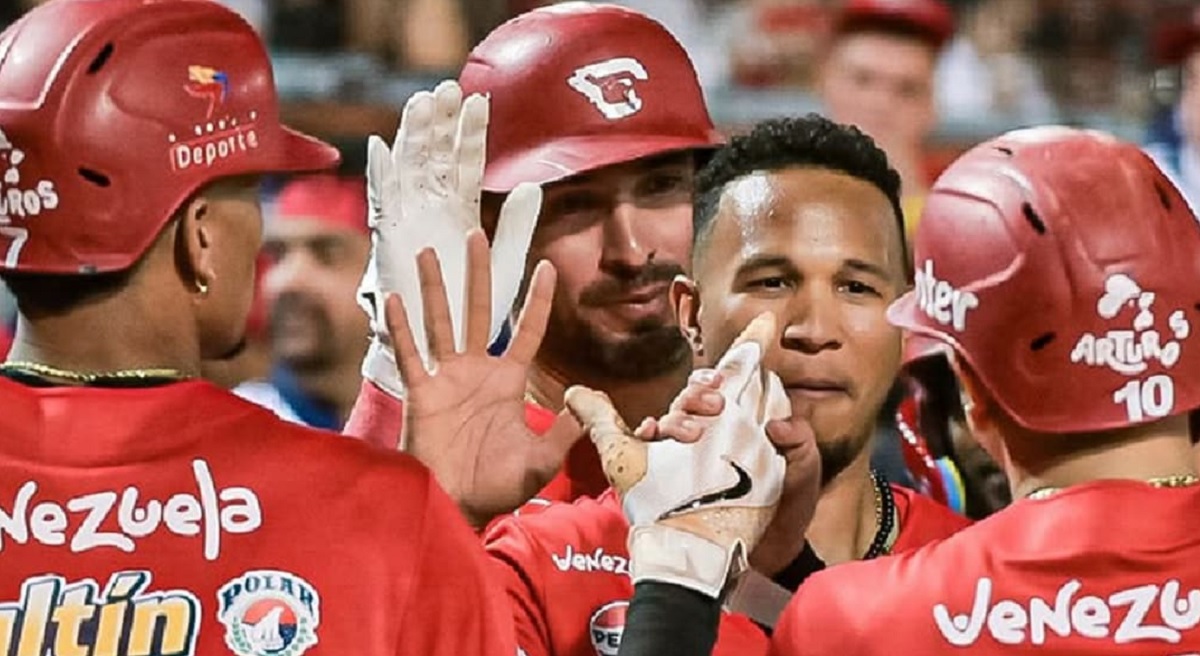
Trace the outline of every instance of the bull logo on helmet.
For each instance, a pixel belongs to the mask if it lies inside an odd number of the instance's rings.
[[[609,120],[618,120],[636,114],[643,107],[643,100],[637,93],[636,82],[648,80],[648,73],[640,61],[629,57],[621,57],[607,60],[582,67],[576,70],[568,80],[568,84],[585,97]]]

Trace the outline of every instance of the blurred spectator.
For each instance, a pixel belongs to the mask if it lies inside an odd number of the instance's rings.
[[[1067,113],[1085,116],[1091,114],[1126,110],[1118,105],[1131,84],[1145,90],[1138,67],[1141,59],[1134,54],[1141,50],[1137,42],[1139,21],[1126,5],[1115,0],[1055,0],[1040,3],[1041,19],[1031,38],[1035,53],[1039,57],[1049,89],[1060,109]]]
[[[265,231],[264,250],[269,262],[263,280],[269,320],[269,332],[274,362],[268,380],[246,383],[237,387],[234,392],[275,412],[284,419],[328,429],[340,429],[348,416],[361,384],[360,366],[367,344],[367,319],[355,302],[356,290],[366,264],[370,245],[366,224],[365,179],[325,176],[297,178],[283,187],[276,201],[275,212]]]
[[[819,83],[819,93],[828,115],[835,121],[856,125],[878,142],[902,177],[906,224],[910,232],[919,216],[920,204],[937,171],[931,171],[926,154],[926,142],[938,122],[934,99],[934,71],[939,51],[954,31],[953,15],[941,0],[848,0],[834,22],[831,40],[822,65]]]
[[[1180,76],[1180,94],[1177,103],[1153,126],[1147,141],[1146,150],[1187,199],[1195,212],[1200,206],[1200,155],[1200,6],[1183,16],[1166,16],[1153,44],[1154,58],[1159,65],[1178,67]]]
[[[1039,68],[1023,51],[1024,43],[1036,20],[1036,6],[1027,0],[978,0],[966,8],[960,21],[960,30],[941,57],[936,72],[936,95],[938,110],[945,116],[967,117],[996,113],[1027,123],[1051,121],[1056,111],[1055,106],[1046,89]]]
[[[440,73],[457,71],[463,65],[468,50],[494,28],[515,14],[512,0],[347,0],[347,46],[355,50],[380,55],[394,67],[403,70]]]
[[[782,87],[807,88],[812,86],[816,72],[815,67],[820,47],[828,33],[829,3],[821,0],[745,0],[731,19],[729,43],[733,82],[743,87]]]

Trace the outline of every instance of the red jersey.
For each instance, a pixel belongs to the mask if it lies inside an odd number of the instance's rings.
[[[496,524],[485,536],[485,547],[495,560],[497,572],[507,588],[514,614],[519,646],[531,656],[585,656],[616,654],[624,624],[624,614],[634,590],[629,577],[627,539],[630,528],[615,493],[609,490],[597,499],[581,499],[570,505],[558,504],[530,507]],[[912,548],[954,533],[970,522],[939,504],[908,489],[892,487],[901,526],[895,549]],[[737,615],[722,615],[715,655],[762,654],[767,651],[767,638],[750,619]]]
[[[582,498],[571,504],[530,505],[494,525],[485,536],[485,548],[493,556],[496,572],[507,588],[517,632],[518,646],[529,656],[608,656],[617,654],[629,600],[633,595],[626,542],[630,528],[615,493],[609,490],[596,499]],[[746,617],[723,614],[714,655],[764,654],[768,645],[765,635]]]
[[[410,457],[288,423],[206,382],[194,381],[141,389],[35,388],[0,380],[0,654],[287,654],[462,655],[515,653],[509,613],[501,590],[491,582],[487,560],[476,537],[426,470]]]
[[[900,528],[892,553],[899,553],[918,548],[936,540],[940,540],[956,533],[971,524],[971,520],[929,497],[903,486],[891,485]]]
[[[389,449],[398,449],[403,421],[403,403],[364,379],[354,407],[343,431],[347,435],[360,438],[378,446]],[[589,439],[582,438],[570,451],[562,469],[537,496],[540,500],[569,502],[583,496],[599,496],[608,486],[598,454]],[[540,435],[548,431],[554,425],[556,414],[532,402],[526,402],[525,422],[529,429]]]
[[[843,565],[812,577],[791,600],[774,635],[772,654],[779,656],[874,656],[903,652],[928,656],[969,654],[1007,656],[1013,654],[1096,656],[1195,654],[1200,650],[1200,487],[1160,489],[1135,481],[1101,481],[1073,487],[1043,500],[1022,500],[947,539],[896,557]]]

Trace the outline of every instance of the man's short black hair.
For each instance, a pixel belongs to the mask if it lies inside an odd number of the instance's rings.
[[[802,117],[770,119],[757,123],[748,134],[733,137],[727,145],[716,152],[697,177],[694,201],[694,237],[693,262],[697,264],[706,248],[723,191],[728,183],[758,171],[770,171],[796,167],[809,167],[841,172],[870,183],[881,191],[891,203],[900,237],[906,275],[909,268],[904,220],[900,202],[901,177],[888,163],[886,155],[871,138],[853,126],[838,124],[814,112]]]
[[[91,274],[53,274],[5,273],[0,276],[17,302],[18,310],[27,317],[34,317],[59,315],[90,302],[104,299],[122,290],[129,283],[134,267],[119,271]]]
[[[153,245],[144,250],[133,264],[123,270],[98,272],[81,269],[79,273],[56,274],[7,271],[0,273],[0,277],[16,300],[19,311],[28,317],[62,314],[85,304],[105,299],[125,289],[148,256]],[[249,189],[258,190],[259,174],[221,178],[208,182],[179,205],[160,229],[155,242],[175,236],[174,228],[182,219],[187,206],[201,195],[215,198],[236,197]]]

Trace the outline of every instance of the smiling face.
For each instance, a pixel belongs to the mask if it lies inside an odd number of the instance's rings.
[[[537,228],[533,236],[528,259],[531,265],[541,259],[550,261],[558,272],[555,296],[545,340],[539,358],[552,360],[560,369],[587,371],[589,375],[614,380],[643,380],[673,369],[688,358],[688,348],[680,335],[666,292],[673,277],[684,272],[689,260],[692,234],[691,203],[695,165],[691,153],[677,153],[616,165],[547,185]]]
[[[264,289],[270,310],[270,332],[274,356],[293,370],[304,372],[327,370],[351,360],[356,361],[361,357],[364,344],[362,336],[368,334],[367,320],[356,304],[355,293],[369,254],[370,240],[362,231],[341,227],[319,218],[292,218],[273,222],[266,237],[264,249],[270,263],[264,278]]]
[[[885,309],[905,290],[904,251],[893,208],[886,195],[868,181],[822,168],[790,168],[741,176],[725,186],[695,271],[699,305],[692,297],[679,304],[682,323],[698,333],[702,347],[701,363],[712,365],[753,318],[768,310],[777,315],[782,331],[778,347],[767,354],[766,365],[781,377],[795,412],[810,415],[822,456],[823,474],[829,481],[861,453],[874,428],[875,420],[898,371],[901,351],[901,332],[888,323]]]

